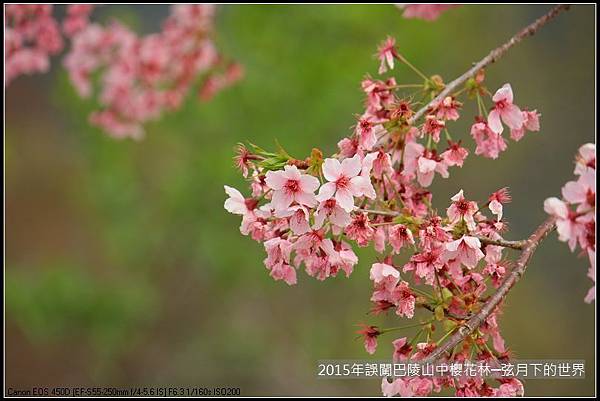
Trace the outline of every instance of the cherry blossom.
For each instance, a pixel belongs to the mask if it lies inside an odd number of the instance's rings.
[[[335,198],[331,198],[320,202],[315,214],[314,223],[314,228],[317,229],[322,227],[326,219],[328,218],[330,222],[338,227],[343,228],[349,225],[351,221],[351,217],[349,213],[341,207],[338,204]]]
[[[406,18],[415,18],[430,21],[436,20],[443,12],[454,7],[457,7],[457,5],[451,4],[397,4],[395,5],[403,11],[403,16]]]
[[[488,116],[488,125],[493,132],[500,134],[503,132],[503,122],[512,129],[521,129],[525,120],[522,111],[513,102],[513,92],[510,84],[505,84],[493,95],[492,99],[495,104]]]
[[[522,111],[523,119],[523,124],[521,128],[511,129],[510,135],[513,140],[518,141],[523,137],[526,131],[536,132],[540,130],[540,121],[539,123],[540,114],[536,110],[532,111],[527,111]]]
[[[500,134],[493,131],[485,121],[479,121],[471,126],[471,135],[475,141],[477,146],[474,154],[494,159],[498,158],[499,154],[507,149],[507,142]]]
[[[371,184],[365,176],[360,175],[362,168],[362,164],[358,154],[350,158],[344,159],[341,163],[336,159],[326,159],[323,164],[323,175],[328,182],[321,187],[317,199],[321,201],[329,199],[335,196],[335,199],[342,208],[348,212],[354,210],[354,198],[362,195],[371,188]]]
[[[498,221],[502,220],[503,214],[503,204],[511,202],[512,199],[508,191],[508,188],[505,187],[495,192],[489,197],[488,202],[488,208],[493,214],[497,216]]]
[[[371,326],[363,325],[363,329],[356,332],[364,337],[364,344],[366,351],[370,354],[375,353],[377,346],[377,337],[381,334],[376,326]]]
[[[395,46],[395,39],[389,36],[380,46],[378,50],[378,57],[380,61],[379,74],[387,73],[388,67],[390,70],[394,69],[394,60],[397,56],[397,52]]]
[[[266,174],[266,183],[269,188],[273,189],[272,202],[273,207],[277,210],[286,210],[294,201],[301,205],[311,207],[317,204],[314,192],[320,185],[319,180],[312,176],[300,172],[296,166],[285,166],[284,171],[268,171]]]
[[[567,243],[573,253],[578,245],[585,254],[589,257],[590,265],[587,276],[595,282],[596,222],[595,205],[596,193],[595,144],[586,144],[580,147],[575,158],[575,168],[576,180],[567,182],[562,189],[562,199],[555,197],[547,198],[544,202],[544,210],[556,219],[556,224],[559,240]],[[595,300],[595,285],[585,297],[585,301],[589,303]]]
[[[409,228],[402,224],[398,224],[393,226],[389,230],[389,241],[395,253],[398,253],[406,244],[410,245],[414,245],[415,241],[414,240],[413,235]]]
[[[481,244],[478,238],[470,236],[462,236],[460,239],[447,243],[444,258],[448,260],[453,259],[457,260],[470,269],[474,268],[484,256],[483,252],[481,250]]]
[[[465,199],[462,188],[458,193],[451,198],[453,202],[447,210],[448,217],[453,224],[463,221],[465,222],[469,230],[475,230],[476,226],[474,217],[478,209],[477,203],[473,201],[469,201]]]

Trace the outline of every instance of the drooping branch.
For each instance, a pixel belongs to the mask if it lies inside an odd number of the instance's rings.
[[[522,241],[524,245],[514,268],[493,295],[487,300],[482,308],[472,317],[459,328],[447,341],[437,348],[425,359],[420,363],[433,363],[460,343],[469,335],[475,331],[488,317],[505,297],[513,286],[518,282],[525,272],[532,256],[540,243],[548,234],[554,230],[556,226],[556,222],[554,217],[550,217],[540,225],[527,240]]]
[[[571,6],[563,4],[554,7],[546,14],[539,18],[516,34],[505,43],[489,52],[485,57],[471,67],[468,71],[445,86],[445,88],[431,101],[415,113],[408,121],[409,125],[413,125],[416,121],[424,115],[430,107],[438,103],[482,69],[493,63],[502,57],[508,50],[528,36],[532,36],[543,26],[562,12],[567,11]]]

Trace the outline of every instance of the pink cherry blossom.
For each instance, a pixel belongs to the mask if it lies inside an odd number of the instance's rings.
[[[508,203],[512,200],[507,188],[502,188],[491,195],[488,200],[489,204],[488,207],[493,214],[497,216],[498,221],[502,220],[503,214],[503,204]]]
[[[374,263],[370,270],[370,278],[374,283],[374,289],[371,298],[371,302],[388,302],[392,306],[397,305],[391,298],[392,292],[400,280],[400,274],[398,270],[392,266],[385,263]]]
[[[401,338],[397,339],[392,342],[394,348],[393,359],[395,363],[408,360],[409,356],[412,351],[412,346],[408,342],[406,336]]]
[[[389,37],[378,47],[378,57],[380,61],[379,74],[382,74],[388,71],[388,67],[391,71],[394,67],[394,60],[397,56],[397,52],[395,46],[395,38]]]
[[[294,205],[287,209],[281,210],[276,210],[275,216],[281,218],[289,217],[289,224],[290,228],[294,234],[299,235],[305,234],[311,230],[309,223],[309,218],[310,218],[308,210],[304,206],[300,205]]]
[[[518,141],[524,136],[526,130],[532,132],[536,132],[540,130],[540,125],[539,120],[540,114],[536,110],[530,111],[525,110],[522,111],[523,117],[523,124],[521,128],[515,129],[511,129],[510,135],[513,140]]]
[[[375,284],[383,287],[388,291],[392,290],[397,284],[399,280],[400,274],[398,270],[394,267],[390,265],[383,263],[374,263],[370,270],[370,278]]]
[[[440,139],[440,133],[445,127],[445,122],[436,118],[435,116],[431,115],[427,115],[423,128],[423,133],[427,135],[431,135],[432,138],[435,143],[438,143]]]
[[[455,259],[470,269],[473,269],[478,263],[485,256],[481,250],[481,243],[478,238],[464,235],[460,239],[453,241],[447,243],[444,258],[446,260]]]
[[[458,120],[460,116],[458,110],[463,104],[451,96],[447,96],[440,102],[436,106],[432,107],[432,112],[438,120],[449,120],[454,121]]]
[[[365,349],[369,354],[374,354],[376,350],[377,346],[377,338],[381,333],[376,326],[368,326],[363,324],[363,329],[356,332],[363,336]]]
[[[450,238],[449,234],[445,231],[441,223],[442,219],[438,216],[434,216],[427,221],[421,225],[419,232],[419,238],[421,247],[428,250],[439,247],[443,243],[447,242]]]
[[[346,158],[350,158],[357,154],[359,149],[359,141],[357,136],[353,136],[352,138],[344,138],[337,143],[338,148],[340,156]]]
[[[522,397],[524,394],[524,387],[521,381],[514,379],[502,379],[503,383],[499,387],[499,388],[495,390],[493,396],[496,397]]]
[[[267,257],[264,262],[266,266],[271,272],[271,276],[276,280],[283,280],[289,285],[296,284],[297,281],[295,269],[289,265],[293,244],[287,240],[277,237],[264,242],[264,245],[267,252]]]
[[[315,216],[313,228],[318,229],[322,227],[327,217],[330,222],[338,227],[343,228],[349,225],[351,221],[350,213],[339,206],[335,198],[330,198],[319,203]]]
[[[414,314],[415,306],[415,301],[416,299],[413,292],[411,291],[407,282],[405,281],[400,281],[396,287],[392,291],[389,298],[390,302],[397,306],[396,313],[399,316],[403,316],[407,318],[413,318]]]
[[[474,154],[494,159],[498,158],[500,153],[506,150],[507,144],[504,138],[499,134],[493,131],[489,126],[487,122],[481,121],[477,121],[471,128],[471,135],[475,141],[477,146]]]
[[[589,169],[593,169],[595,172],[596,162],[596,155],[595,144],[591,143],[583,145],[579,148],[578,153],[576,157],[576,165],[574,173],[580,175],[587,171]]]
[[[393,226],[389,229],[389,241],[395,253],[399,253],[400,250],[405,244],[412,245],[415,243],[412,232],[406,226],[402,224],[398,224]]]
[[[457,166],[462,167],[465,160],[469,153],[468,150],[461,146],[461,141],[456,142],[448,141],[449,145],[448,149],[440,155],[448,166]]]
[[[385,134],[385,129],[379,124],[374,124],[369,117],[362,117],[358,122],[356,127],[355,132],[358,138],[358,143],[360,147],[364,150],[371,150],[376,143],[379,135]]]
[[[250,199],[246,200],[240,192],[237,189],[224,185],[225,191],[230,197],[226,200],[224,204],[224,208],[231,213],[236,214],[243,215],[254,210],[257,204],[256,202]]]
[[[409,263],[405,264],[403,268],[403,272],[414,271],[415,277],[425,279],[426,283],[431,284],[434,282],[435,272],[443,267],[445,262],[441,257],[442,249],[438,248],[432,248],[434,249],[427,250],[414,254],[410,259]]]
[[[381,151],[377,151],[379,152],[375,152],[375,157],[372,163],[373,176],[379,179],[383,179],[384,174],[390,176],[393,172],[391,157],[388,152]]]
[[[348,243],[344,242],[336,242],[334,245],[333,241],[327,239],[323,241],[322,247],[329,258],[331,275],[336,275],[339,270],[343,270],[348,278],[352,273],[354,267],[358,262],[358,258]]]
[[[477,202],[465,200],[462,188],[458,193],[451,198],[453,202],[447,210],[447,214],[451,223],[455,224],[463,220],[466,223],[469,230],[475,230],[476,226],[474,218],[475,214],[478,210]]]
[[[572,252],[575,248],[579,237],[583,230],[581,223],[577,220],[576,215],[570,210],[565,202],[555,197],[552,197],[545,200],[544,205],[544,210],[549,214],[557,218],[556,223],[560,241],[567,242]]]
[[[581,212],[584,211],[589,210],[595,206],[596,185],[595,177],[596,179],[595,170],[590,169],[579,176],[578,180],[567,182],[562,189],[562,195],[564,200],[572,204],[579,204],[577,211]]]
[[[436,20],[443,12],[454,7],[457,7],[457,5],[451,4],[396,4],[397,7],[403,10],[403,17],[408,18],[415,18],[430,21]]]
[[[513,92],[510,84],[505,84],[493,95],[492,99],[495,103],[494,107],[490,112],[488,116],[488,124],[491,130],[497,134],[501,134],[503,130],[503,126],[501,120],[512,129],[519,129],[523,126],[524,120],[523,114],[517,106],[513,104]]]
[[[366,103],[366,114],[376,119],[376,120],[383,119],[387,113],[386,108],[393,106],[397,101],[396,97],[391,89],[396,86],[396,82],[394,78],[390,78],[385,81],[371,79],[368,77],[362,81],[361,86],[367,96]]]
[[[373,238],[375,231],[370,225],[368,217],[366,213],[356,213],[353,217],[351,223],[347,226],[345,230],[345,234],[351,239],[357,242],[358,246],[364,247],[368,245],[368,244]]]
[[[296,166],[292,166],[286,165],[283,171],[268,171],[266,174],[266,185],[273,190],[272,200],[272,204],[275,210],[286,210],[294,201],[301,205],[311,207],[317,204],[314,193],[320,184],[317,178],[300,172]]]
[[[443,178],[447,178],[449,174],[447,170],[448,165],[444,159],[436,155],[434,151],[430,151],[420,144],[416,142],[410,142],[406,144],[404,154],[404,161],[405,167],[404,174],[411,176],[416,175],[418,183],[426,188],[432,183],[435,172],[439,173]]]
[[[328,182],[321,186],[317,199],[323,201],[334,197],[339,205],[348,212],[354,210],[354,197],[362,196],[365,192],[365,188],[371,185],[367,178],[360,175],[362,167],[360,156],[356,155],[354,157],[345,159],[341,163],[336,159],[329,158],[324,160],[323,167],[323,173],[325,178]]]

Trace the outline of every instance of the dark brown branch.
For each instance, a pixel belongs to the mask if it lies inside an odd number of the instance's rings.
[[[499,59],[511,48],[520,42],[525,38],[533,35],[543,26],[562,12],[568,10],[570,6],[563,4],[554,7],[546,14],[535,21],[523,29],[502,45],[493,50],[465,73],[448,84],[445,87],[434,99],[415,113],[408,121],[409,125],[413,125],[417,120],[425,114],[430,107],[437,104],[452,92],[483,68],[493,63]]]
[[[465,323],[445,342],[438,348],[433,351],[422,363],[433,363],[447,352],[451,351],[469,335],[475,331],[488,317],[505,297],[513,286],[518,282],[525,272],[532,256],[540,243],[548,234],[554,230],[556,226],[554,217],[550,217],[540,225],[527,240],[523,241],[524,245],[514,268],[493,295],[487,300],[482,308],[471,318]]]

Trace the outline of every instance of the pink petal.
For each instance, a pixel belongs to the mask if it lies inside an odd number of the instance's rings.
[[[348,212],[352,211],[354,207],[354,199],[351,193],[348,189],[338,189],[336,192],[335,198],[337,202],[340,206],[341,207]]]
[[[418,176],[418,181],[420,185],[424,187],[428,187],[432,183],[434,176],[434,171],[427,173],[419,173]]]
[[[335,192],[336,188],[336,184],[333,182],[329,182],[321,186],[321,187],[317,196],[317,199],[322,202],[327,200],[333,197],[333,195]]]
[[[544,201],[544,209],[546,213],[553,215],[562,219],[566,219],[568,216],[568,208],[564,202],[555,197],[551,197]]]
[[[506,107],[501,114],[502,119],[506,124],[508,126],[512,129],[518,129],[522,128],[524,121],[523,115],[520,109],[515,105],[511,104]]]
[[[338,226],[343,228],[350,224],[351,220],[351,218],[350,214],[340,207],[336,207],[333,212],[330,216],[330,221],[334,224]]]
[[[362,167],[361,160],[359,155],[356,155],[351,158],[344,159],[341,164],[341,172],[345,177],[351,178],[357,176],[360,172]]]
[[[314,192],[320,186],[320,182],[316,177],[309,175],[306,174],[302,175],[300,179],[301,187],[304,192]]]
[[[284,186],[288,179],[284,174],[284,172],[280,171],[267,171],[265,181],[268,187],[274,190],[280,190]]]
[[[305,205],[309,207],[311,207],[315,206],[318,202],[314,194],[305,192],[300,192],[302,193],[297,193],[294,198],[300,204]]]
[[[335,159],[329,158],[324,160],[323,167],[322,166],[324,177],[329,181],[336,181],[340,176],[342,171],[340,162]]]
[[[562,193],[563,197],[567,202],[572,203],[581,203],[586,201],[587,189],[582,185],[579,182],[571,181],[565,184],[562,189]]]
[[[226,192],[231,198],[226,199],[224,204],[224,208],[229,212],[234,214],[243,215],[248,212],[245,202],[245,200],[240,192],[236,189],[225,185],[224,188]]]
[[[271,203],[274,209],[279,210],[283,210],[288,208],[292,202],[293,200],[293,196],[283,191],[275,191],[273,194],[272,198]]]
[[[301,174],[297,167],[295,166],[286,165],[284,168],[285,171],[284,174],[288,179],[295,180],[300,180],[301,176]]]
[[[512,103],[513,101],[513,94],[511,85],[509,83],[505,83],[500,89],[499,88],[492,98],[494,102],[506,101],[508,103]]]
[[[488,118],[488,127],[494,132],[500,135],[503,131],[503,127],[500,118],[500,114],[498,110],[494,109],[489,113]]]

